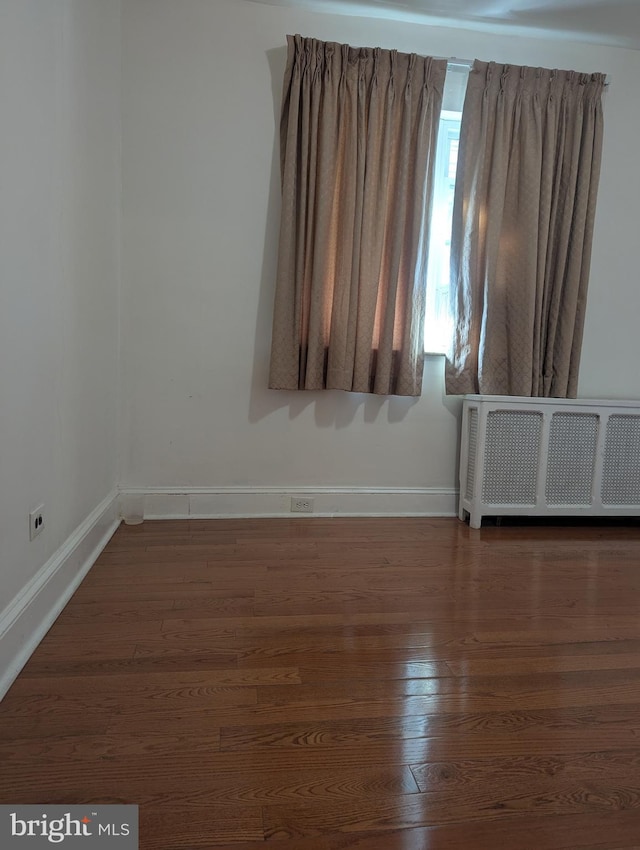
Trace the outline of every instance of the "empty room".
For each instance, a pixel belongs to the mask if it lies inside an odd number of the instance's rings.
[[[638,282],[640,5],[630,0],[0,0],[0,848],[61,845],[150,850],[229,847],[244,850],[629,850],[640,847],[640,290]]]

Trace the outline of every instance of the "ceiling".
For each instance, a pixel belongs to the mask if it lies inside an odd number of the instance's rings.
[[[254,0],[272,5],[305,7],[312,10],[354,15],[363,15],[488,30],[550,35],[590,42],[640,49],[640,0]]]

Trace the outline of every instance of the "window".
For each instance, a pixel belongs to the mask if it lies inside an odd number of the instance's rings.
[[[462,109],[469,69],[467,65],[455,65],[449,64],[443,98],[443,107],[439,122],[434,179],[434,191],[427,274],[427,291],[425,333],[425,350],[430,353],[445,353],[448,349],[452,328],[452,320],[450,312],[449,279],[449,269],[452,217],[459,138]]]

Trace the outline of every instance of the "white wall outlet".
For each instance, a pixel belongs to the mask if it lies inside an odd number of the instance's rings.
[[[40,534],[44,528],[44,505],[42,504],[29,514],[29,532],[30,540],[32,540]]]
[[[291,512],[299,512],[312,513],[314,500],[308,497],[291,497]]]

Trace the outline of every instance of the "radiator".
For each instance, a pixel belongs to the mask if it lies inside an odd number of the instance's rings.
[[[486,515],[613,516],[640,515],[640,401],[538,399],[513,397],[469,395],[464,397],[461,440],[459,517],[464,520],[468,514],[470,526],[478,529]]]

